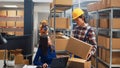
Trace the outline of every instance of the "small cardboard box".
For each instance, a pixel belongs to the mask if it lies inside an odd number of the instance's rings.
[[[6,27],[6,21],[0,21],[0,27]]]
[[[0,10],[0,16],[7,16],[7,14],[6,10]]]
[[[72,6],[73,2],[72,0],[53,0],[54,5],[61,5]]]
[[[59,51],[60,50],[65,50],[65,49],[67,45],[68,39],[56,39],[56,44],[55,49]]]
[[[5,50],[0,50],[0,60],[4,60],[5,58]],[[8,50],[6,50],[6,60],[8,55]]]
[[[91,59],[91,63],[95,68],[96,66],[96,58],[92,56]]]
[[[106,52],[105,54],[106,50],[102,48],[102,60],[105,61],[105,60]]]
[[[99,47],[99,58],[102,58],[102,48]]]
[[[61,29],[69,29],[70,27],[70,19],[68,18],[56,18],[55,22],[56,24],[56,28]],[[51,18],[50,22],[51,20],[51,27],[54,27],[54,18]]]
[[[71,37],[70,38],[67,45],[66,50],[71,53],[75,55],[79,56],[83,59],[87,60],[88,56],[88,55],[91,51],[92,47],[93,46],[89,44],[75,38]]]
[[[110,28],[110,21],[108,19],[104,18],[102,19],[100,19],[100,27],[105,28]],[[112,28],[116,29],[120,28],[120,22],[119,24],[120,18],[113,18],[112,21]]]
[[[22,10],[17,10],[17,16],[24,17],[24,11]]]
[[[99,62],[98,63],[98,68],[109,68],[103,64]]]
[[[15,35],[18,36],[23,36],[24,34],[24,32],[15,32]]]
[[[15,64],[23,64],[24,63],[24,59],[22,54],[17,54],[15,57]]]
[[[107,4],[107,0],[101,0],[101,5],[102,9],[105,9],[107,5],[106,2]]]
[[[16,10],[10,10],[6,11],[8,12],[8,17],[15,17],[16,15]]]
[[[15,21],[7,21],[7,27],[15,27]]]
[[[99,35],[98,38],[98,43],[99,41],[98,45],[100,45],[104,46],[104,47],[109,49],[110,47],[110,38],[108,37]],[[120,38],[112,38],[112,48],[115,49],[120,49],[120,45],[119,47],[120,41],[119,43],[120,39]],[[101,40],[102,40],[101,44],[99,44]]]
[[[100,17],[100,27],[103,28],[109,28],[109,26],[108,19],[104,18],[101,19]]]
[[[91,61],[87,61],[82,59],[76,58],[71,58],[67,61],[70,62],[68,64],[68,68],[91,68]]]
[[[120,64],[120,52],[113,52],[112,55],[112,64]],[[105,61],[108,63],[110,63],[110,51],[107,51],[106,49],[106,57]]]
[[[16,21],[16,27],[24,27],[24,22],[22,21]]]
[[[29,60],[27,59],[25,59],[24,61],[23,59],[23,63],[28,65],[29,64]]]
[[[119,5],[120,1],[120,0],[107,0],[107,6],[108,8],[113,7],[120,7],[120,3]]]

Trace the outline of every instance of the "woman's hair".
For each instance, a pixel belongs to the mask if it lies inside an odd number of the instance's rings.
[[[41,37],[40,35],[39,47],[41,50],[43,55],[47,55],[48,49],[49,46],[52,52],[52,50],[51,45],[48,45],[48,36],[46,35],[42,35]]]

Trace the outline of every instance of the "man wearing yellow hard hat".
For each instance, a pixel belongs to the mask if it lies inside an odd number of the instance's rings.
[[[89,52],[88,60],[89,60],[91,56],[95,53],[97,47],[96,42],[95,32],[94,31],[85,21],[84,11],[83,10],[79,8],[75,8],[72,13],[72,18],[75,22],[77,25],[78,26],[75,26],[74,30],[73,28],[73,37],[77,38],[78,39],[88,43],[92,45],[93,45],[93,49],[92,49],[90,54]]]

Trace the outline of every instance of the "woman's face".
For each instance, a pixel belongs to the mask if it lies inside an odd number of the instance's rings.
[[[74,21],[76,22],[78,26],[82,26],[84,24],[84,20],[81,18],[76,18]]]

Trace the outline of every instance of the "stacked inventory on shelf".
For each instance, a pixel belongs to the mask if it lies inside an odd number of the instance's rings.
[[[68,38],[68,37],[64,35],[67,31],[70,33],[69,30],[70,32],[70,26],[71,22],[70,24],[70,18],[62,17],[62,16],[63,11],[65,16],[65,11],[71,8],[72,8],[72,0],[62,0],[64,1],[58,0],[53,0],[53,3],[50,4],[50,13],[49,20],[48,19],[49,23],[50,30],[52,27],[53,31],[53,33],[51,30],[50,35],[53,36],[53,42],[55,46],[56,51],[58,52],[65,51],[65,48],[67,44]],[[58,31],[63,32],[62,34],[60,33],[56,33],[57,31],[60,32]],[[57,17],[57,14],[60,14],[61,16]],[[70,34],[69,35],[70,37]]]
[[[3,9],[5,10],[1,9],[0,12],[0,32],[6,33],[12,35],[20,36],[23,35],[24,21],[23,16],[24,18],[24,11],[21,9],[14,9],[16,10],[12,9],[11,10]]]
[[[95,67],[96,68],[114,68],[112,67],[119,68],[120,66],[120,58],[119,60],[120,54],[120,45],[119,47],[120,41],[119,43],[120,39],[120,33],[119,35],[120,29],[120,13],[119,15],[120,11],[120,3],[119,5],[120,0],[102,0],[102,1],[94,3],[89,5],[88,9],[92,15],[94,13],[96,14],[98,19],[92,19],[91,21],[91,25],[93,26],[97,26],[97,33],[98,31],[97,36],[98,48],[96,57],[97,63]],[[91,6],[95,6],[91,8],[90,8]]]

